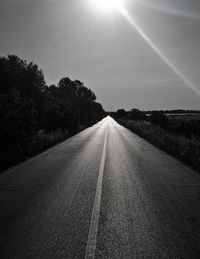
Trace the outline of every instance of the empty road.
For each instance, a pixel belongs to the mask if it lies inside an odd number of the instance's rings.
[[[200,250],[200,175],[170,156],[156,148],[144,140],[118,124],[111,117],[107,117],[101,121],[66,141],[23,163],[0,174],[0,258],[43,258],[174,258],[199,258]]]

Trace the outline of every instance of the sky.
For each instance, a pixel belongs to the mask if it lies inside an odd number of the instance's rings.
[[[22,58],[36,63],[43,70],[47,84],[57,84],[62,77],[69,76],[72,80],[78,79],[95,92],[97,99],[108,112],[123,108],[128,110],[134,107],[145,110],[162,109],[200,109],[200,0],[124,0],[123,8],[126,12],[127,17],[117,10],[102,10],[90,2],[94,0],[0,0],[0,57],[9,54],[15,54]]]

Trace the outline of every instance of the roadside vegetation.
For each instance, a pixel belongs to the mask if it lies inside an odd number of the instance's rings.
[[[48,86],[45,81],[43,73],[35,63],[20,59],[19,56],[9,55],[6,57],[0,57],[0,144],[0,170],[2,170],[44,150],[47,148],[60,142],[83,129],[93,124],[105,116],[105,112],[100,103],[96,103],[96,95],[79,80],[72,80],[68,77],[64,77],[59,81],[57,85],[52,85]]]
[[[190,113],[185,112],[180,114],[174,113],[169,113],[162,111],[143,112],[137,109],[132,109],[131,111],[127,112],[122,109],[116,112],[111,114],[119,123],[129,129],[133,132],[147,140],[153,144],[186,163],[192,167],[200,171],[200,115],[197,111]]]

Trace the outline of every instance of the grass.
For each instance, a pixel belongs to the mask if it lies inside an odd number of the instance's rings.
[[[13,146],[9,146],[4,149],[1,150],[0,155],[0,171],[4,170],[9,167],[14,165],[27,159],[61,142],[65,140],[71,136],[67,130],[65,130],[57,129],[56,131],[48,132],[40,131],[36,134],[35,135],[32,140],[27,143],[23,145]]]
[[[49,132],[48,132],[41,130],[34,135],[33,138],[25,143],[16,145],[9,145],[5,147],[1,147],[0,150],[0,172],[10,167],[22,162],[27,159],[32,157],[32,156],[36,155],[45,150],[69,138],[75,134],[91,126],[97,122],[95,120],[88,125],[81,125],[78,130],[70,132],[67,130],[63,130],[59,129]]]
[[[44,150],[65,140],[66,139],[70,136],[69,132],[66,130],[57,129],[56,131],[46,132],[41,131],[37,133],[33,139],[33,141],[28,145],[30,146],[29,151],[31,155],[35,154]]]
[[[167,152],[172,155],[185,162],[192,167],[200,171],[200,138],[195,136],[188,138],[186,136],[176,135],[173,134],[148,121],[139,121],[123,119],[116,120],[122,125],[129,129],[133,132],[147,140],[151,143]]]

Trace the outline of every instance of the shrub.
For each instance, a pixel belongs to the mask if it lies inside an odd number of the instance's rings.
[[[194,168],[200,170],[200,138],[193,136],[190,139],[185,136],[181,135],[175,135],[163,129],[157,125],[152,124],[151,122],[145,121],[135,121],[131,120],[119,119],[118,122],[122,125],[126,127],[135,133],[149,141],[151,143],[157,146],[187,163]]]
[[[38,115],[34,107],[32,102],[24,97],[20,97],[16,91],[12,91],[7,94],[0,94],[0,126],[1,124],[0,133],[0,140],[1,144],[0,153],[0,169],[6,168],[6,165],[12,165],[15,161],[19,160],[24,156],[27,150],[26,144],[30,142],[37,129],[37,117]]]

